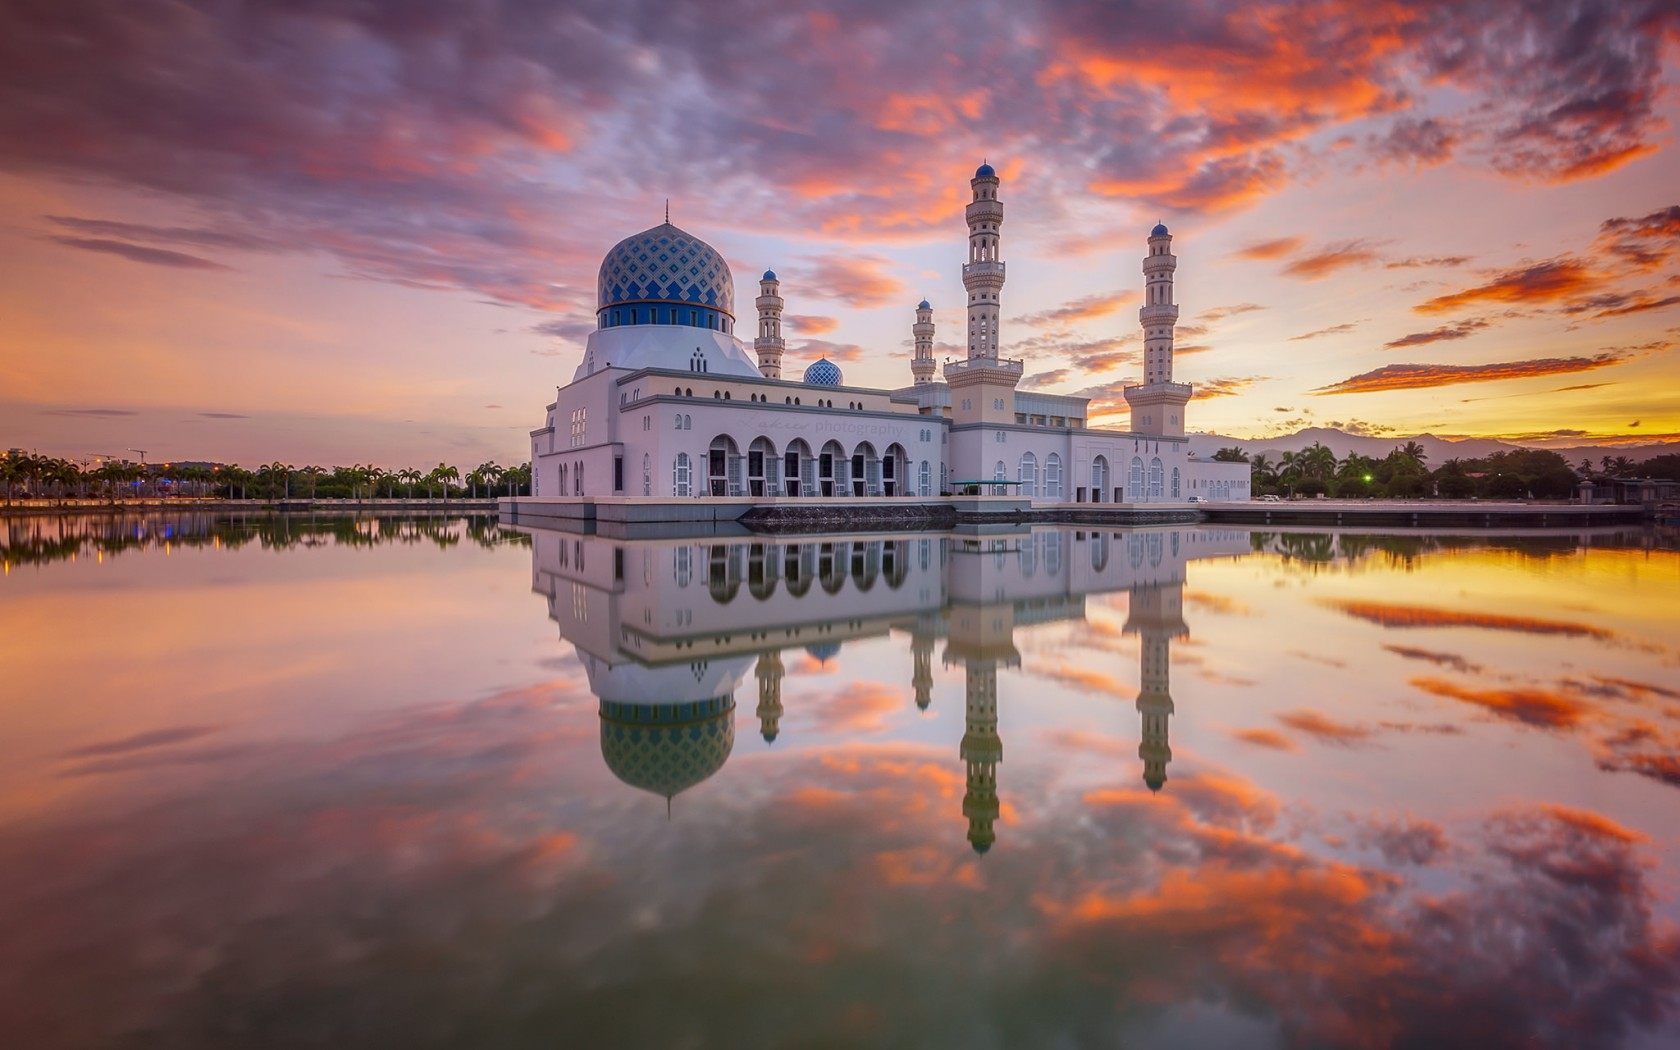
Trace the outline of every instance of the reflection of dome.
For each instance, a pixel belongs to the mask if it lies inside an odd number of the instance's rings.
[[[983,163],[980,167],[976,169],[975,178],[982,178],[995,177],[995,169],[988,163]]]
[[[823,357],[806,368],[802,379],[807,385],[822,386],[837,386],[841,385],[843,378],[841,371],[835,364]]]
[[[993,844],[993,840],[975,840],[971,839],[971,847],[975,853],[983,855],[989,851]]]
[[[837,642],[825,642],[810,645],[806,647],[806,652],[820,662],[826,663],[827,661],[836,657],[841,650],[841,645]]]
[[[1157,223],[1153,228],[1151,232],[1152,237],[1164,236],[1168,235],[1168,228],[1162,223]]]
[[[728,266],[719,253],[703,241],[667,222],[622,240],[607,253],[600,267],[598,283],[598,312],[614,306],[646,302],[675,303],[711,308],[733,317],[733,278]]]
[[[734,735],[734,700],[729,696],[694,702],[671,704],[627,704],[602,700],[600,705],[602,757],[610,770],[624,783],[669,799],[712,776],[724,765],[732,750]]]

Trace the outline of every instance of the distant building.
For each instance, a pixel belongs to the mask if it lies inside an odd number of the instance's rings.
[[[1192,386],[1173,381],[1176,259],[1167,227],[1157,224],[1146,239],[1144,303],[1139,313],[1144,339],[1144,381],[1123,391],[1132,413],[1130,430],[1091,427],[1088,398],[1018,390],[1024,362],[1001,356],[1001,295],[1007,272],[1001,257],[1002,204],[996,170],[983,164],[970,181],[972,198],[966,209],[969,249],[962,273],[967,297],[967,357],[943,363],[943,382],[935,380],[933,307],[925,298],[914,309],[911,386],[891,390],[846,386],[841,368],[824,358],[807,364],[799,379],[783,378],[782,284],[772,269],[761,276],[752,348],[737,339],[733,276],[713,247],[668,222],[619,241],[607,254],[598,273],[598,322],[570,383],[558,388],[541,427],[532,432],[533,497],[584,501],[622,497],[937,497],[965,482],[1001,482],[1038,503],[1151,503],[1249,498],[1249,467],[1191,458],[1184,428]]]

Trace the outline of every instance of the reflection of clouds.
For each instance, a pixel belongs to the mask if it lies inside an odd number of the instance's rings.
[[[1574,637],[1610,638],[1613,632],[1596,626],[1568,621],[1367,600],[1325,599],[1322,603],[1354,617],[1393,628],[1464,627],[1547,635],[1560,635]]]
[[[876,741],[739,756],[670,824],[609,783],[596,754],[592,696],[556,682],[394,720],[316,747],[279,746],[235,761],[213,794],[16,834],[0,845],[0,899],[32,903],[0,931],[0,1011],[22,1020],[34,1043],[224,1044],[257,1027],[273,1042],[331,1039],[410,1045],[454,1040],[472,1017],[471,1041],[762,1046],[818,1030],[844,1042],[938,1045],[1077,1043],[1146,1022],[1182,1000],[1277,1022],[1295,1042],[1454,1042],[1490,1031],[1488,1042],[1612,1043],[1631,1023],[1653,1019],[1676,984],[1675,941],[1653,925],[1641,843],[1595,814],[1522,809],[1444,836],[1432,857],[1461,889],[1424,895],[1392,872],[1314,856],[1298,844],[1278,798],[1242,777],[1211,769],[1175,777],[1171,791],[1075,786],[1068,768],[1130,754],[1132,741],[1091,736],[1023,759],[1007,838],[981,862],[962,843],[964,774],[947,747]]]

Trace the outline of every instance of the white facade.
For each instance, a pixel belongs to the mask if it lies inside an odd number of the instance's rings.
[[[1189,454],[1184,413],[1192,388],[1172,381],[1174,255],[1165,226],[1154,227],[1145,259],[1146,302],[1139,314],[1145,337],[1145,383],[1126,389],[1134,426],[1126,431],[1088,426],[1088,399],[1017,391],[1023,362],[1000,357],[1002,203],[994,170],[983,164],[971,182],[974,198],[968,207],[969,257],[962,270],[968,294],[968,358],[945,363],[945,382],[934,382],[932,310],[925,300],[915,310],[912,386],[895,390],[849,387],[834,364],[818,360],[799,381],[782,377],[781,285],[772,271],[761,278],[753,346],[735,338],[732,275],[713,248],[668,223],[628,238],[610,250],[600,273],[598,321],[570,383],[557,389],[543,426],[532,433],[533,497],[547,499],[686,498],[940,497],[972,484],[1011,483],[998,490],[1027,495],[1037,504],[1134,504],[1249,499],[1248,467],[1197,460]]]

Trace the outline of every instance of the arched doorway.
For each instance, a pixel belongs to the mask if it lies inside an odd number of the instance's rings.
[[[1108,487],[1109,479],[1109,465],[1105,456],[1099,454],[1094,460],[1092,466],[1092,502],[1102,502]]]
[[[709,448],[707,460],[708,481],[707,492],[714,497],[741,495],[741,457],[733,439],[724,434],[714,438]]]
[[[808,444],[802,440],[797,439],[789,443],[783,458],[783,479],[785,495],[794,496],[809,494],[811,461],[812,457]]]
[[[776,494],[776,474],[779,463],[774,445],[767,437],[759,436],[749,446],[746,461],[747,493],[754,498]]]
[[[823,445],[817,460],[818,491],[821,496],[830,497],[843,494],[840,488],[844,481],[845,467],[844,451],[837,441],[831,440]]]
[[[909,480],[907,476],[907,453],[901,445],[895,443],[889,446],[881,465],[882,476],[881,481],[883,495],[888,497],[904,494],[908,486]]]
[[[851,492],[853,496],[860,497],[880,495],[881,466],[878,454],[870,442],[861,442],[854,450],[851,459]]]

